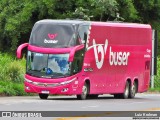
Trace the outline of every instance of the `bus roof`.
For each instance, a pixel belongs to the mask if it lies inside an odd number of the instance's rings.
[[[38,24],[43,24],[45,23],[48,24],[46,23],[53,24],[51,23],[56,24],[73,24],[71,25],[76,24],[76,25],[80,24],[91,23],[89,21],[77,20],[58,20],[44,19],[46,20],[41,20],[35,23]]]
[[[41,20],[35,23],[38,24],[44,24],[44,23],[48,24],[46,23],[53,24],[51,23],[56,24],[70,24],[74,25],[73,24],[77,25],[82,24],[88,24],[100,26],[108,26],[113,27],[111,26],[116,27],[124,27],[139,28],[150,28],[151,30],[151,26],[148,24],[133,23],[117,22],[111,21],[105,22],[91,21],[87,21],[76,19],[78,20],[74,19],[76,20],[66,20],[68,19],[64,20],[59,20],[45,19],[46,20]]]
[[[148,24],[132,23],[118,22],[92,22],[92,25],[103,26],[108,26],[112,27],[110,26],[117,27],[125,27],[138,28],[150,28],[152,27]]]

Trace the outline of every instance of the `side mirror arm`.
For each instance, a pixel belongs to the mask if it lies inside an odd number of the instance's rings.
[[[25,44],[21,44],[17,49],[17,53],[16,51],[17,57],[19,59],[23,58],[22,57],[22,50],[26,47],[27,47],[29,43],[23,43]]]

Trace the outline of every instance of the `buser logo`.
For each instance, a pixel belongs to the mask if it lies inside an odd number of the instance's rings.
[[[95,40],[93,38],[93,44],[95,57],[96,65],[98,69],[101,69],[102,65],[103,67],[104,58],[106,54],[108,46],[108,41],[106,38],[105,44],[96,44]],[[119,65],[128,65],[128,57],[130,56],[130,52],[120,52],[122,51],[118,52],[113,52],[112,48],[110,45],[109,58],[109,63],[112,67],[112,65],[118,66],[117,65],[121,66]],[[102,55],[100,56],[102,57],[98,58],[98,54]]]
[[[51,43],[55,44],[59,41],[58,40],[54,40],[57,36],[58,34],[57,33],[53,34],[48,33],[48,37],[50,40],[45,39],[44,42],[45,43]]]
[[[102,66],[104,61],[104,57],[106,53],[108,45],[108,41],[107,38],[104,46],[104,47],[103,49],[103,44],[96,44],[95,40],[93,38],[93,43],[95,58],[97,67],[99,70]],[[101,53],[101,60],[98,59],[98,54]],[[97,48],[97,46],[98,46],[98,47]]]
[[[48,36],[50,39],[54,39],[58,34],[57,33],[55,34],[50,34],[49,32]]]

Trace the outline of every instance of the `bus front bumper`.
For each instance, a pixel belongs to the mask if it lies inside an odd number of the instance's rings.
[[[79,90],[80,87],[78,85],[78,81],[74,79],[68,80],[63,82],[55,83],[35,82],[31,80],[25,78],[25,83],[24,81],[25,88],[25,92],[32,93],[36,93],[51,94],[58,94],[69,95],[80,94],[81,92],[80,88]]]

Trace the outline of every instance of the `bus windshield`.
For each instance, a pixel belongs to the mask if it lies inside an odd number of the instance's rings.
[[[69,76],[70,74],[70,66],[68,61],[69,57],[69,54],[45,54],[39,53],[28,51],[27,60],[27,74],[29,74],[33,76],[47,78],[53,78]]]

